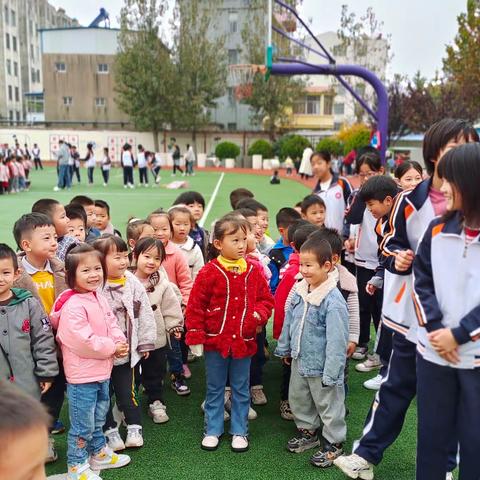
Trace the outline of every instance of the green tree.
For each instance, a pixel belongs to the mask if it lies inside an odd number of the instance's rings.
[[[292,107],[296,101],[304,95],[305,82],[301,78],[292,76],[271,76],[267,82],[262,74],[256,74],[253,80],[253,89],[251,97],[246,98],[242,101],[251,107],[251,118],[254,123],[262,125],[269,135],[271,141],[275,141],[277,135],[280,129],[289,122]],[[250,15],[242,31],[244,50],[248,63],[255,64],[265,64],[265,45],[266,32],[265,28],[266,8],[266,2],[259,0],[251,0]],[[289,54],[288,48],[293,44],[280,40],[277,44],[277,55]]]
[[[305,149],[306,148],[311,146],[311,145],[308,139],[300,135],[289,135],[281,145],[280,158],[285,159],[289,156],[293,159],[301,158]]]
[[[446,51],[446,57],[443,61],[443,70],[448,79],[459,87],[459,93],[461,97],[464,108],[464,116],[472,120],[477,120],[480,116],[480,96],[478,93],[480,82],[480,3],[476,0],[467,0],[467,11],[457,16],[458,30],[452,45],[447,46]]]
[[[124,6],[121,10],[120,16],[121,30],[119,40],[119,52],[116,57],[114,67],[116,87],[116,101],[120,109],[129,115],[136,128],[153,132],[155,150],[159,152],[158,134],[165,126],[171,123],[173,112],[173,100],[172,91],[175,85],[175,70],[169,52],[161,40],[162,19],[167,9],[168,0],[125,0]]]
[[[268,141],[263,139],[258,139],[249,147],[248,151],[248,155],[252,156],[255,155],[262,155],[263,159],[268,159],[273,157],[273,148],[272,144]]]
[[[216,157],[223,160],[230,158],[236,159],[240,154],[240,147],[232,142],[225,141],[220,143],[216,146],[215,153]]]
[[[316,147],[316,151],[326,151],[333,155],[338,156],[343,154],[344,147],[341,141],[335,137],[325,137],[319,141]]]
[[[226,86],[227,66],[225,48],[225,38],[221,36],[216,38],[209,34],[215,24],[215,9],[219,7],[219,0],[177,0],[174,18],[173,55],[176,69],[175,110],[173,125],[179,128],[191,131],[193,143],[195,144],[196,132],[210,123],[209,109],[215,106],[215,100],[225,94]]]

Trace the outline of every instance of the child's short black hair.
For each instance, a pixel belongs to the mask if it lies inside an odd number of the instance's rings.
[[[31,209],[32,213],[41,213],[46,215],[51,218],[52,218],[55,207],[61,203],[54,199],[41,199],[34,203]]]
[[[105,209],[107,212],[108,217],[110,217],[110,209],[109,205],[106,201],[102,200],[95,200],[94,204],[96,208],[97,207]]]
[[[423,175],[423,169],[421,165],[417,162],[412,160],[405,160],[399,165],[395,168],[395,170],[394,174],[396,178],[400,180],[410,169],[414,169],[421,175]]]
[[[300,250],[300,253],[310,252],[314,254],[320,266],[322,266],[328,261],[332,262],[332,249],[330,245],[327,240],[318,240],[310,237],[303,245]]]
[[[15,272],[18,268],[18,261],[17,256],[13,249],[6,244],[2,243],[0,243],[0,260],[9,259],[11,259]]]
[[[372,147],[366,147],[357,153],[356,166],[356,174],[360,173],[360,167],[365,164],[369,166],[372,171],[379,172],[382,167],[382,163],[380,155],[378,151]]]
[[[462,139],[467,142],[471,141],[478,142],[479,138],[478,134],[469,121],[460,119],[445,118],[435,123],[429,128],[425,134],[423,142],[423,156],[427,171],[429,175],[433,175],[435,168],[435,162],[438,158],[440,152],[451,140]]]
[[[305,224],[307,225],[302,225],[295,230],[293,237],[293,243],[295,249],[298,253],[303,245],[312,234],[318,231],[319,227],[309,223]]]
[[[262,204],[253,198],[244,198],[240,200],[239,200],[236,205],[236,209],[244,208],[248,208],[253,210],[258,214],[259,211],[264,211],[268,212],[268,208],[263,204]]]
[[[79,219],[83,221],[85,227],[86,229],[87,221],[87,216],[83,207],[79,204],[77,204],[73,203],[66,206],[65,207],[66,214],[69,219],[72,220]]]
[[[18,247],[21,248],[20,244],[23,239],[30,234],[37,228],[48,226],[54,226],[52,221],[50,217],[42,213],[33,212],[33,213],[25,214],[16,221],[13,228],[13,234]]]
[[[71,199],[71,204],[78,204],[82,206],[83,207],[94,206],[95,204],[94,200],[91,198],[87,196],[83,195],[77,195]]]
[[[93,242],[93,247],[101,253],[105,257],[113,249],[118,252],[128,252],[128,247],[125,241],[120,237],[116,235],[108,234],[102,234],[98,239]]]
[[[254,198],[254,194],[249,190],[245,188],[239,188],[232,191],[229,196],[230,200],[231,207],[235,210],[239,201],[245,199],[249,198],[252,199]]]
[[[241,215],[246,218],[251,217],[256,217],[257,215],[257,214],[254,210],[247,208],[241,208],[233,211],[235,212],[233,213],[237,213]]]
[[[300,213],[294,209],[289,207],[285,207],[280,209],[276,215],[276,222],[277,228],[287,228],[295,221],[301,219]]]
[[[310,163],[315,157],[319,157],[329,163],[331,162],[331,156],[330,152],[323,150],[319,151],[317,151],[313,152],[310,158]]]
[[[100,250],[95,248],[91,245],[85,243],[71,248],[65,258],[65,262],[66,282],[69,288],[74,289],[75,285],[76,275],[78,266],[83,257],[87,254],[92,254],[98,257],[99,260],[102,267],[103,275],[103,282],[106,283],[107,275],[105,260],[105,255]]]
[[[318,205],[326,209],[326,205],[323,199],[318,196],[319,195],[313,195],[313,194],[305,197],[301,203],[300,206],[302,214],[304,214],[305,215],[307,211],[310,207],[314,205]]]
[[[172,205],[178,205],[182,204],[186,205],[190,205],[194,203],[200,203],[205,210],[205,200],[203,196],[199,192],[193,191],[187,191],[179,195],[175,200]]]
[[[302,219],[294,222],[288,227],[287,237],[289,244],[293,243],[294,241],[294,236],[297,229],[305,225],[311,225],[311,223],[306,220]]]
[[[388,195],[393,198],[398,194],[398,186],[394,180],[389,176],[381,175],[377,175],[368,179],[360,189],[359,194],[362,201],[366,202],[372,200],[377,200],[383,202]]]
[[[324,227],[322,227],[310,235],[309,239],[311,239],[314,241],[321,241],[326,240],[329,244],[332,251],[332,255],[338,255],[340,258],[343,248],[343,242],[341,237],[335,229]]]

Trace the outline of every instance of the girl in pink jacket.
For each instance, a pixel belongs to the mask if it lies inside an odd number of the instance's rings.
[[[70,429],[68,435],[67,459],[69,480],[98,480],[102,478],[91,471],[125,466],[131,461],[129,456],[116,454],[107,447],[102,428],[105,422],[110,403],[109,386],[114,357],[120,358],[128,355],[129,347],[105,298],[96,291],[103,285],[106,276],[104,260],[102,255],[89,245],[84,244],[73,249],[66,258],[66,271],[67,283],[70,288],[60,295],[54,305],[50,318],[53,326],[57,331],[56,339],[61,348],[67,383],[67,394],[69,402]]]

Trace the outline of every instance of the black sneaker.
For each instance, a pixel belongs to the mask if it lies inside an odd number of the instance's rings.
[[[171,388],[180,396],[186,396],[190,394],[191,392],[187,384],[186,384],[184,376],[180,374],[171,374]]]
[[[321,468],[326,468],[332,466],[335,459],[339,457],[344,454],[343,447],[343,443],[338,443],[332,444],[325,442],[324,446],[316,453],[310,458],[310,462],[313,466]]]
[[[54,423],[52,427],[52,429],[50,433],[54,435],[61,434],[65,432],[65,427],[61,420],[57,419]]]
[[[289,440],[287,444],[287,450],[294,453],[301,453],[305,451],[316,447],[320,445],[319,439],[316,433],[312,434],[307,430],[298,429],[299,435]]]

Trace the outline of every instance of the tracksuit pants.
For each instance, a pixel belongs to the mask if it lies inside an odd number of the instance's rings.
[[[480,368],[470,369],[461,369],[443,366],[428,361],[417,355],[417,381],[418,435],[416,480],[440,480],[445,478],[445,472],[451,469],[449,465],[452,447],[452,439],[458,440],[460,448],[459,480],[478,480],[480,476],[479,448],[480,444]]]

